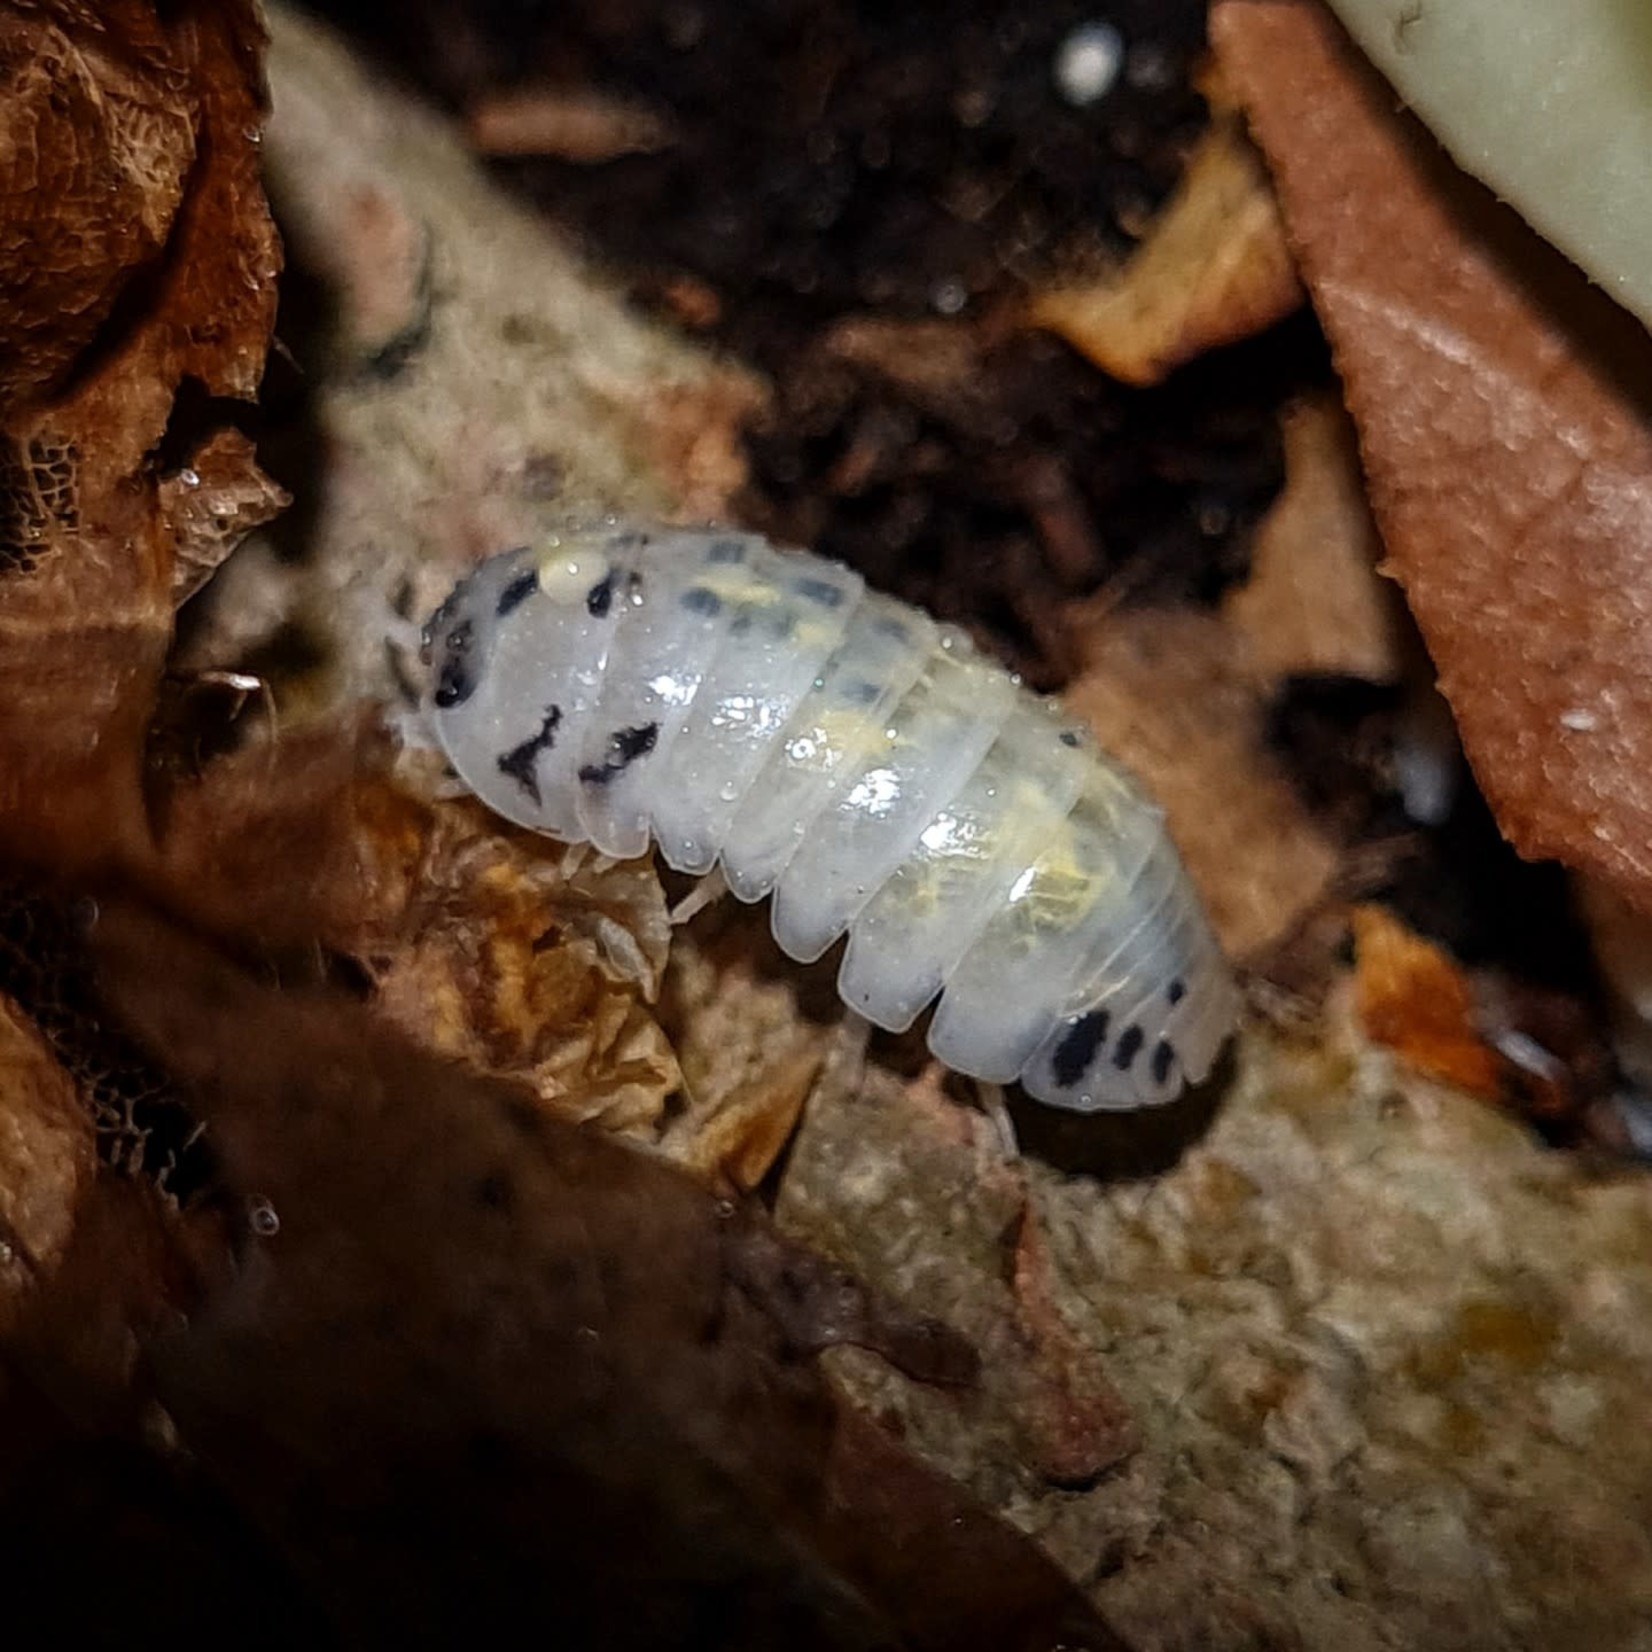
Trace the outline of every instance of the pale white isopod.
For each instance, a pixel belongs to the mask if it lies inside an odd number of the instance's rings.
[[[676,871],[721,874],[740,900],[770,899],[773,933],[788,956],[812,963],[848,933],[838,986],[846,1005],[880,1027],[902,1032],[938,997],[927,1035],[932,1052],[954,1070],[993,1084],[1018,1080],[1039,1101],[1081,1111],[1161,1103],[1206,1076],[1232,1025],[1238,998],[1228,969],[1156,807],[1055,701],[1039,697],[922,611],[869,590],[851,569],[741,533],[606,525],[563,532],[485,561],[459,585],[426,628],[430,712],[438,740],[461,780],[506,819],[622,859],[656,847]]]

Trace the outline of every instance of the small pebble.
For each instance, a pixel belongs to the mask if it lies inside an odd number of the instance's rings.
[[[1061,96],[1074,107],[1084,107],[1103,99],[1116,83],[1125,59],[1125,43],[1119,30],[1110,23],[1096,20],[1074,28],[1061,43],[1055,58],[1054,77]]]

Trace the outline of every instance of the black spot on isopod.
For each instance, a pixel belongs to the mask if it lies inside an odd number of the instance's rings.
[[[616,579],[616,570],[611,570],[604,578],[591,588],[586,597],[587,612],[593,617],[601,618],[609,613],[612,603]]]
[[[496,606],[496,616],[502,618],[510,614],[538,589],[538,571],[530,568],[510,581],[501,593]]]
[[[1062,1088],[1069,1088],[1079,1082],[1089,1068],[1106,1039],[1109,1021],[1109,1011],[1094,1010],[1076,1020],[1056,1047],[1052,1059],[1052,1069],[1056,1084]]]
[[[1141,1026],[1132,1024],[1121,1035],[1113,1056],[1113,1063],[1120,1072],[1128,1071],[1145,1040]]]
[[[433,694],[434,703],[438,708],[449,709],[464,702],[474,691],[479,680],[468,657],[474,640],[473,624],[469,619],[454,626],[444,639],[442,657]]]
[[[910,637],[909,627],[905,621],[895,616],[886,614],[872,621],[871,630],[876,634],[904,641]]]
[[[681,599],[683,607],[690,612],[709,618],[718,615],[723,607],[723,601],[715,592],[704,586],[694,586],[687,590]]]
[[[1174,978],[1169,984],[1166,990],[1166,1000],[1172,1006],[1179,1004],[1185,996],[1187,988],[1184,981],[1179,978]]]
[[[844,700],[851,704],[869,707],[877,702],[882,692],[880,685],[867,679],[857,679],[844,686],[842,693]]]
[[[1061,731],[1059,738],[1062,744],[1070,748],[1077,748],[1081,742],[1081,738],[1077,732],[1069,729]]]
[[[1173,1046],[1166,1040],[1161,1039],[1156,1045],[1153,1053],[1151,1068],[1154,1082],[1162,1085],[1168,1079],[1175,1057]]]
[[[739,539],[720,539],[713,543],[706,552],[706,562],[713,564],[730,564],[743,562],[745,558],[745,546]]]
[[[578,772],[581,782],[590,785],[605,785],[625,771],[631,763],[653,751],[658,737],[658,723],[650,723],[642,726],[619,730],[609,736],[608,754],[602,763],[583,766]]]
[[[796,594],[805,600],[833,609],[840,607],[844,601],[845,593],[842,586],[822,579],[804,578],[797,581],[795,586]]]
[[[539,754],[551,748],[562,716],[560,706],[552,705],[547,708],[539,730],[529,738],[497,758],[497,766],[500,772],[515,780],[537,807],[542,801],[535,768]]]

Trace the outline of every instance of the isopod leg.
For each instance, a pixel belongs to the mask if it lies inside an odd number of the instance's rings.
[[[723,898],[729,891],[720,868],[715,868],[699,880],[695,885],[669,912],[669,921],[673,927],[679,927],[689,922],[699,913]]]
[[[1020,1157],[1018,1140],[1013,1121],[1007,1107],[1004,1089],[1001,1085],[977,1079],[975,1083],[978,1106],[995,1128],[1006,1160],[1014,1161]]]
[[[856,1011],[846,1009],[838,1027],[831,1059],[834,1078],[845,1092],[852,1094],[860,1090],[864,1076],[867,1052],[873,1025]]]

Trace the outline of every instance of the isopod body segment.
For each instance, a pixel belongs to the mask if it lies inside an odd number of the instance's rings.
[[[879,1027],[903,1031],[937,998],[928,1045],[953,1070],[990,1082],[1020,1081],[1039,1101],[1083,1111],[1160,1103],[1207,1074],[1237,1012],[1234,983],[1157,808],[1075,720],[976,652],[965,635],[867,587],[853,570],[808,553],[778,550],[752,534],[614,525],[575,530],[489,559],[462,581],[426,628],[431,715],[441,747],[465,784],[504,818],[620,859],[643,854],[652,841],[673,869],[703,875],[717,866],[741,901],[770,899],[773,934],[788,956],[811,963],[848,933],[838,984],[845,1003]]]

